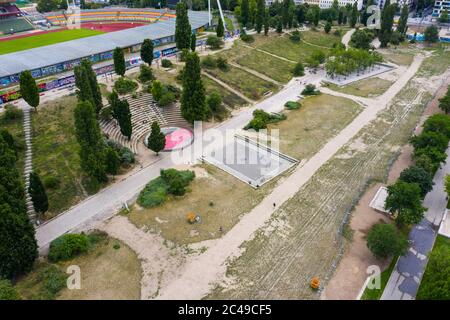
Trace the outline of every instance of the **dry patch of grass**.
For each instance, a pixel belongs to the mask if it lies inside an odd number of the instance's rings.
[[[332,96],[325,94],[320,94],[322,95],[309,97],[300,101],[302,107],[298,110],[284,111],[287,115],[287,120],[269,125],[269,129],[278,129],[280,136],[280,151],[298,159],[303,159],[311,157],[316,152],[330,139],[337,134],[353,120],[362,109],[357,103],[345,98]]]
[[[334,35],[334,30],[335,29],[331,30],[329,34],[328,34],[323,31],[309,31],[301,32],[301,38],[305,41],[307,42],[318,46],[332,48],[334,44],[338,43],[341,41],[341,37],[339,36]],[[342,35],[344,34],[342,31]]]
[[[110,238],[109,237],[97,244],[93,251],[62,264],[64,269],[71,265],[78,265],[81,270],[81,290],[75,290],[63,289],[60,293],[57,298],[61,300],[135,300],[140,299],[140,292],[141,270],[139,259],[135,253],[127,246],[118,240]]]
[[[388,51],[383,51],[381,52],[384,59],[388,61],[389,62],[399,65],[409,66],[412,62],[414,58],[413,54],[401,51],[396,51],[390,50]]]
[[[347,94],[364,97],[374,97],[382,94],[394,83],[390,81],[376,77],[365,79],[351,83],[347,85],[343,86],[338,86],[334,84],[329,83],[328,86],[331,90]]]
[[[225,88],[213,80],[209,78],[206,76],[202,75],[202,79],[207,95],[212,93],[210,92],[215,91],[216,91],[221,95],[223,103],[232,108],[238,108],[246,104],[247,102],[243,99]]]
[[[222,235],[218,228],[223,227],[223,232],[230,230],[239,220],[242,215],[249,211],[262,200],[264,196],[273,186],[274,182],[270,182],[259,189],[254,189],[227,173],[213,166],[204,164],[196,168],[197,175],[189,187],[190,191],[181,197],[172,197],[159,207],[144,209],[135,204],[128,216],[130,221],[140,228],[144,227],[152,232],[158,232],[166,239],[179,244],[187,244],[220,237]],[[191,211],[201,216],[201,222],[192,224],[188,223],[187,216]],[[200,170],[203,174],[197,174]]]

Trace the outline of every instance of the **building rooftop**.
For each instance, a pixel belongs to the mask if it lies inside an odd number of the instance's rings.
[[[31,70],[61,63],[104,52],[110,51],[117,47],[125,48],[142,43],[144,39],[149,38],[153,40],[175,35],[175,19],[169,19],[144,26],[113,32],[85,38],[78,39],[60,43],[7,54],[0,55],[0,78],[19,73],[25,70]],[[189,11],[189,20],[193,29],[200,28],[208,23],[208,12]]]

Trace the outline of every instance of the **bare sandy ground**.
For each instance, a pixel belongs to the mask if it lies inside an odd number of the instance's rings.
[[[387,222],[393,221],[385,215],[369,207],[369,204],[378,189],[383,184],[377,183],[368,189],[359,202],[352,214],[352,218],[350,222],[350,227],[354,232],[352,241],[332,278],[328,283],[320,298],[323,299],[341,300],[356,299],[368,275],[365,270],[371,265],[378,265],[381,270],[385,270],[389,264],[389,260],[385,260],[381,261],[376,259],[367,247],[365,238],[369,229],[376,223],[381,220]],[[412,164],[412,157],[413,147],[408,144],[403,147],[401,153],[389,171],[387,184],[390,184],[396,181],[403,170]],[[423,130],[421,126],[428,116],[433,114],[443,112],[438,108],[439,103],[438,99],[444,95],[447,90],[447,86],[450,82],[449,78],[438,90],[435,97],[427,106],[414,133],[418,134]]]
[[[320,151],[301,167],[297,167],[293,174],[276,187],[263,201],[250,212],[244,216],[240,222],[222,238],[213,243],[205,253],[193,259],[182,268],[182,275],[170,282],[168,286],[161,289],[158,299],[199,299],[206,295],[212,289],[212,285],[224,277],[227,260],[237,256],[241,253],[240,245],[244,242],[253,238],[255,231],[262,227],[276,209],[295,194],[312,176],[322,165],[326,162],[346,143],[358,133],[360,129],[377,117],[378,112],[383,110],[412,77],[416,73],[424,58],[422,55],[417,55],[411,65],[391,87],[382,95],[375,99],[368,99],[366,108],[344,129],[324,146]],[[201,269],[201,277],[198,276]],[[277,208],[273,207],[274,202]]]

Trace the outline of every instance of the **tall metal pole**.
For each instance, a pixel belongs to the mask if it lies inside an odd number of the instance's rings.
[[[211,10],[211,0],[208,0],[208,14],[210,28],[212,25]]]
[[[217,0],[217,2],[220,14],[224,28],[225,31],[227,31],[226,23],[225,22],[223,12],[221,7],[220,0]]]

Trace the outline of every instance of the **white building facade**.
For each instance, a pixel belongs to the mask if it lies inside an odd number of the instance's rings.
[[[433,18],[439,18],[441,14],[441,12],[445,10],[446,9],[450,14],[450,0],[436,0],[434,5],[432,14]]]
[[[317,5],[322,9],[330,8],[333,4],[333,0],[293,0],[296,5],[300,5],[301,4],[306,3],[310,5]],[[347,6],[345,5],[349,4],[353,5],[356,1],[357,2],[358,10],[361,10],[363,5],[363,0],[338,0],[339,6]],[[266,0],[266,6],[270,6],[273,3],[277,2],[277,0]],[[280,3],[283,0],[279,0]]]

